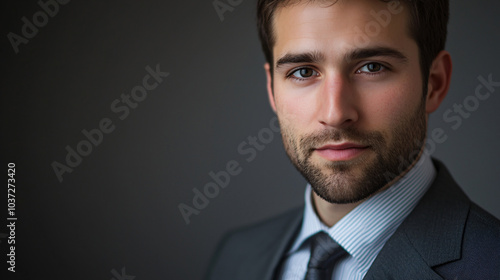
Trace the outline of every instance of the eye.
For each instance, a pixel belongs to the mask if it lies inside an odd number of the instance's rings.
[[[318,72],[311,68],[307,68],[305,67],[296,70],[292,72],[289,76],[290,77],[298,79],[305,79],[310,78],[314,76],[318,76],[319,74]]]
[[[356,71],[356,73],[360,74],[361,73],[375,73],[380,72],[386,69],[386,67],[385,67],[379,63],[368,63],[366,64]]]

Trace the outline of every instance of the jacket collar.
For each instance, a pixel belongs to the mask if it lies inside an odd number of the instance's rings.
[[[437,176],[431,187],[416,207],[385,245],[363,279],[443,279],[433,271],[432,267],[459,259],[461,255],[461,244],[466,220],[470,206],[470,201],[453,179],[444,165],[437,160],[433,160],[437,171]]]

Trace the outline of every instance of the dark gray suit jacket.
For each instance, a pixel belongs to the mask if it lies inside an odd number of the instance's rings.
[[[419,279],[500,279],[500,221],[469,200],[453,179],[443,164],[434,159],[434,164],[437,170],[437,176],[430,189],[385,245],[363,279]],[[284,256],[296,237],[302,223],[303,206],[278,217],[253,226],[235,231],[227,235],[219,245],[208,271],[206,280],[267,280],[276,279]]]

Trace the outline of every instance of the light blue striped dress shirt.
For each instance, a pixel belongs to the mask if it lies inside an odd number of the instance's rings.
[[[424,152],[416,165],[402,178],[388,189],[373,196],[362,203],[345,216],[331,228],[324,225],[317,216],[311,203],[311,188],[309,184],[306,189],[304,217],[299,235],[287,255],[283,267],[282,279],[286,280],[295,279],[300,280],[304,279],[310,255],[310,246],[307,239],[319,231],[325,231],[349,253],[348,257],[337,263],[332,276],[332,280],[343,279],[362,279],[368,270],[385,243],[414,208],[430,186],[434,179],[436,171],[429,155]]]

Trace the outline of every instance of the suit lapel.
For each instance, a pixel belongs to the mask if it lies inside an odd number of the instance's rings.
[[[379,254],[366,275],[363,279],[367,280],[386,279],[408,279],[431,280],[442,280],[427,264],[423,258],[418,253],[405,236],[395,234],[390,241],[392,242],[387,242],[383,249]]]
[[[258,279],[267,280],[271,280],[275,279],[276,274],[279,273],[278,269],[284,256],[285,256],[288,249],[295,238],[300,228],[302,222],[303,216],[302,206],[300,211],[292,221],[284,227],[280,234],[276,236],[274,241],[269,247],[265,255],[262,256],[260,260],[258,260],[259,265],[254,268],[262,267],[262,277]]]
[[[433,271],[432,267],[459,259],[461,254],[461,244],[466,220],[471,202],[454,181],[444,165],[437,161],[433,161],[438,172],[435,180],[429,190],[416,207],[385,245],[366,274],[364,279],[443,279]]]

